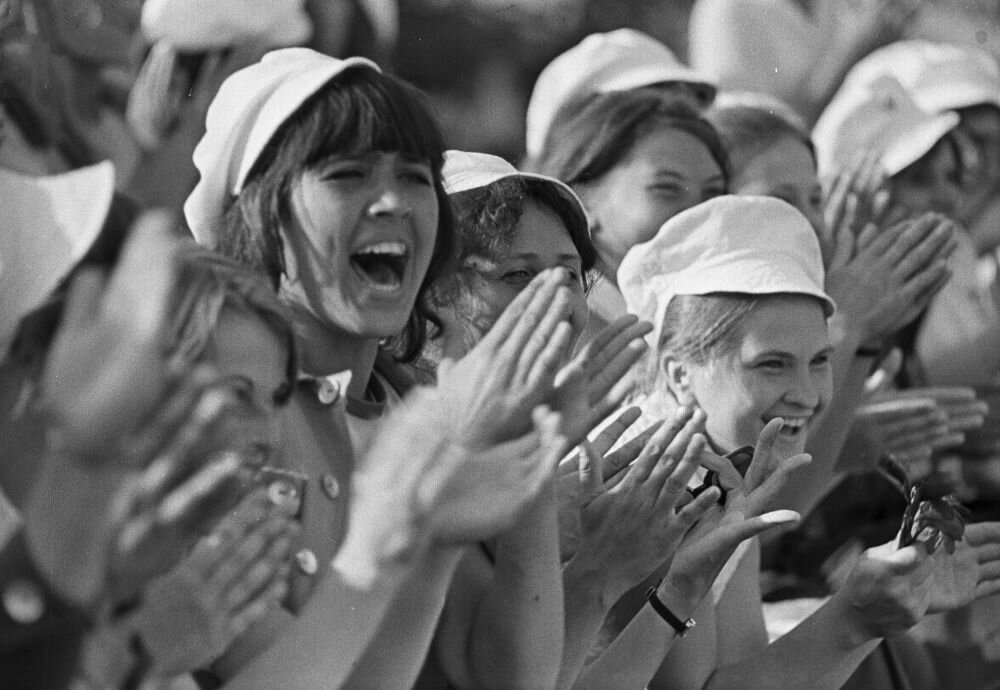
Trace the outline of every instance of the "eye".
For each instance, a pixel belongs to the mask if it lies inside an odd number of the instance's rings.
[[[361,164],[344,162],[330,165],[323,169],[321,179],[325,181],[332,181],[361,179],[366,175],[366,170]]]
[[[414,184],[428,187],[433,185],[433,180],[430,172],[425,166],[413,166],[403,170],[400,176],[402,179]]]
[[[501,275],[501,279],[509,284],[516,285],[521,285],[530,282],[534,276],[532,272],[527,269],[515,269],[505,272]]]
[[[814,366],[824,366],[830,364],[831,357],[829,353],[823,353],[814,357],[811,363]]]
[[[769,372],[776,372],[781,371],[784,367],[784,361],[775,357],[774,359],[768,359],[758,362],[757,368]]]

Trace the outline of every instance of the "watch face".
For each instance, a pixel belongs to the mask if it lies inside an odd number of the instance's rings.
[[[36,0],[39,21],[46,28],[55,49],[64,52],[80,60],[97,63],[128,63],[134,35],[139,26],[141,0]]]

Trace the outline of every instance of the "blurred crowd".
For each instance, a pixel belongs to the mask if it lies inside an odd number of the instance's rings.
[[[13,689],[384,688],[685,688],[1000,689],[1000,3],[933,0],[466,1],[430,0],[0,0],[0,686]]]

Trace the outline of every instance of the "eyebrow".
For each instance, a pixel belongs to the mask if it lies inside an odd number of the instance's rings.
[[[511,254],[504,258],[509,260],[516,259],[529,259],[540,258],[540,254],[529,252],[523,252],[525,253]],[[556,256],[555,258],[560,261],[565,261],[582,260],[578,253],[564,253]]]

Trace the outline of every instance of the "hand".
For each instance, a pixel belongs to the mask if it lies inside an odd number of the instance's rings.
[[[892,636],[906,631],[918,622],[927,610],[934,581],[934,564],[921,543],[898,549],[895,540],[889,543],[865,550],[833,598],[844,604],[850,625],[863,640]]]
[[[946,262],[956,245],[956,227],[950,220],[935,214],[926,214],[918,218],[905,221],[883,231],[871,223],[856,240],[860,248],[852,258],[830,268],[827,274],[826,287],[847,322],[860,331],[860,342],[880,341],[907,325],[925,309],[929,301],[951,276]],[[837,262],[843,258],[843,252],[838,252]]]
[[[914,398],[906,400],[887,401],[863,405],[856,409],[852,432],[861,436],[872,462],[888,453],[902,466],[913,481],[931,475],[934,469],[931,460],[935,448],[943,448],[954,442],[948,427],[948,417],[945,411],[939,408],[933,398]],[[868,468],[873,466],[869,461]]]
[[[138,426],[157,407],[166,381],[161,351],[161,338],[173,283],[171,220],[165,213],[148,213],[139,219],[110,279],[95,269],[82,270],[71,285],[61,325],[45,364],[42,383],[42,403],[64,447],[71,450],[75,457],[91,458],[98,463],[107,462],[124,435]]]
[[[351,479],[353,491],[348,533],[334,560],[334,567],[343,579],[360,588],[370,588],[385,568],[410,567],[432,541],[467,543],[487,539],[510,528],[553,478],[564,442],[559,415],[541,407],[532,412],[532,429],[521,437],[472,451],[463,437],[455,441],[452,401],[443,399],[446,393],[438,389],[416,389],[393,412]]]
[[[870,403],[877,404],[899,403],[903,401],[924,400],[933,400],[938,410],[946,416],[947,434],[935,441],[933,445],[934,450],[956,447],[965,441],[964,432],[977,428],[983,425],[988,409],[987,403],[977,399],[975,389],[963,387],[925,387],[897,391],[884,391],[871,397]]]
[[[859,245],[858,238],[866,227],[882,225],[890,200],[889,180],[875,155],[861,156],[835,176],[824,192],[824,231],[820,234],[821,246],[827,272],[841,269],[851,261],[858,249],[862,249],[865,245]]]
[[[945,536],[945,548],[936,550],[931,556],[934,565],[933,584],[930,595],[929,614],[960,608],[976,600],[1000,591],[1000,522],[970,524],[966,526],[963,541],[955,542]]]
[[[442,360],[438,370],[438,388],[451,408],[448,438],[475,453],[496,444],[520,437],[530,430],[532,411],[553,395],[556,377],[572,340],[572,328],[568,321],[571,310],[570,292],[564,285],[561,268],[542,272],[513,300],[491,329],[471,351],[458,361]]]
[[[687,603],[686,611],[692,611],[708,591],[723,567],[741,543],[772,528],[794,525],[801,519],[799,513],[789,510],[767,511],[794,471],[808,464],[812,459],[805,453],[783,461],[773,454],[773,445],[783,422],[776,419],[768,423],[762,431],[746,476],[735,486],[726,490],[725,506],[717,504],[722,491],[717,487],[711,487],[699,495],[698,500],[709,493],[714,497],[712,507],[684,538],[661,584],[660,592],[668,602]],[[720,483],[725,489],[739,474],[726,458],[703,453],[703,463],[711,457],[711,469],[720,473]],[[730,465],[727,471],[722,464]]]
[[[162,40],[153,44],[135,79],[127,101],[125,116],[130,132],[141,147],[148,150],[155,149],[169,133],[176,120],[184,94],[175,83],[175,69],[177,54],[173,47]]]
[[[580,441],[586,433],[595,427],[614,410],[620,406],[630,391],[631,381],[626,376],[649,348],[643,337],[652,330],[652,325],[632,315],[627,315],[610,324],[579,350],[569,365],[562,370],[556,380],[557,392],[563,387],[567,373],[574,367],[581,367],[585,373],[587,406],[585,414],[578,420],[581,433],[571,435],[574,441]]]
[[[206,537],[197,544],[192,552],[169,572],[153,581],[143,590],[141,606],[129,621],[153,660],[153,672],[162,677],[175,676],[205,666],[229,647],[232,641],[286,596],[292,541],[300,527],[271,504],[264,489],[251,494]]]
[[[585,443],[579,461],[578,548],[567,566],[583,573],[590,573],[603,583],[604,599],[611,603],[653,573],[669,559],[685,534],[715,502],[717,495],[688,500],[687,484],[695,471],[706,442],[703,434],[705,414],[701,411],[682,406],[671,420],[657,428],[643,444],[629,444],[627,452],[631,455],[627,468],[605,480],[600,457]]]

